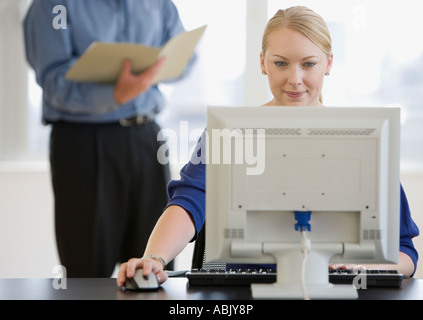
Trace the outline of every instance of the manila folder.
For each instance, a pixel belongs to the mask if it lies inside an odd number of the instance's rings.
[[[93,42],[83,55],[76,61],[66,74],[65,78],[69,80],[81,82],[110,83],[116,82],[121,70],[123,61],[127,59],[131,60],[134,73],[139,73],[151,66],[159,57],[166,57],[165,62],[152,84],[165,80],[180,77],[193,54],[195,48],[198,42],[207,27],[204,26],[194,30],[180,33],[168,41],[162,48],[150,47],[138,44],[117,42],[118,43],[111,43]]]

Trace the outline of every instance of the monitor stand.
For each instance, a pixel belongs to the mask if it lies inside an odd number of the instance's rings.
[[[301,276],[301,265],[303,257],[300,246],[297,244],[288,245],[278,244],[264,244],[264,252],[273,255],[277,262],[277,282],[270,284],[251,284],[252,297],[256,299],[303,299],[300,280]],[[308,256],[306,265],[305,280],[307,294],[310,299],[358,299],[357,289],[352,285],[336,285],[329,283],[329,279],[328,268],[331,257],[336,254],[342,253],[342,244],[313,244]]]

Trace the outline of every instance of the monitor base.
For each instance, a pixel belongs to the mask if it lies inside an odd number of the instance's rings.
[[[289,245],[269,244],[264,243],[264,252],[272,255],[276,259],[277,265],[277,281],[272,284],[251,284],[253,298],[264,299],[299,299],[303,298],[318,299],[358,299],[357,289],[352,285],[335,285],[329,282],[328,268],[331,257],[337,254],[341,254],[343,248],[342,243],[313,243],[305,261],[299,242],[298,244],[293,243]],[[303,282],[306,289],[306,294],[301,291]],[[304,262],[304,270],[302,267]]]
[[[251,284],[252,297],[255,299],[303,299],[303,297],[300,286],[297,284],[281,284],[276,283],[272,284]],[[329,283],[327,284],[313,284],[307,285],[307,293],[310,299],[350,299],[357,299],[358,295],[357,291],[353,285],[334,285]]]

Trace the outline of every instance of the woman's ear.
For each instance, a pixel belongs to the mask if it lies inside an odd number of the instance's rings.
[[[330,74],[331,69],[333,64],[333,53],[332,53],[329,55],[328,62],[326,70],[326,74]]]
[[[263,50],[260,54],[260,64],[261,70],[263,74],[267,74],[267,73],[264,62],[264,57]]]

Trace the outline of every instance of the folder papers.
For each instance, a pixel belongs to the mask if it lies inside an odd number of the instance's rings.
[[[155,84],[161,81],[181,76],[194,51],[195,47],[207,27],[203,26],[194,30],[180,33],[168,41],[162,48],[150,47],[138,44],[128,43],[110,43],[94,42],[67,72],[65,76],[66,79],[81,82],[114,83],[117,79],[120,73],[124,59],[131,59],[134,73],[139,73],[151,66],[158,58],[163,56],[167,59],[153,82]]]

